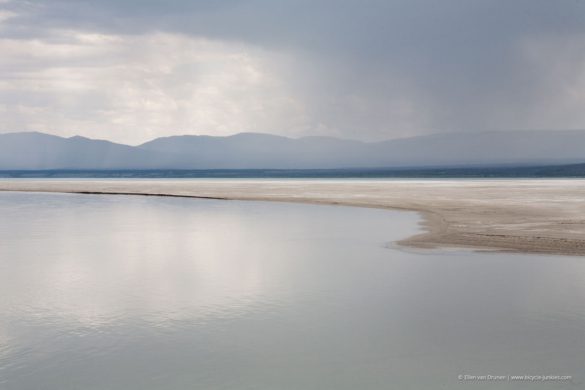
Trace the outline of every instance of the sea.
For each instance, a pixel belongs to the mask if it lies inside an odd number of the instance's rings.
[[[452,249],[415,250],[398,246],[396,241],[420,232],[420,217],[417,213],[338,206],[131,196],[28,193],[0,193],[0,390],[147,390],[226,389],[230,390],[507,389],[585,389],[585,260],[580,257],[500,253]]]

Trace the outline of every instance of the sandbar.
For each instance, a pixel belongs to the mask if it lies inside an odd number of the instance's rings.
[[[532,253],[542,253],[585,256],[585,179],[557,179],[537,180],[533,179],[495,180],[282,180],[239,179],[173,180],[90,180],[45,180],[5,179],[0,181],[0,191],[14,191],[171,196],[236,200],[297,202],[395,209],[416,211],[423,215],[423,233],[402,240],[397,244],[417,248],[467,248]]]

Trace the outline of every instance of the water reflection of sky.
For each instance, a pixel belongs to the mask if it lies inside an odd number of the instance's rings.
[[[0,194],[0,383],[7,389],[35,388],[133,389],[155,388],[184,389],[197,384],[207,388],[259,388],[300,389],[382,388],[389,383],[400,388],[420,388],[432,384],[455,385],[457,373],[545,373],[578,376],[585,349],[582,333],[585,328],[585,265],[580,258],[451,252],[412,253],[387,248],[387,242],[414,233],[418,220],[416,214],[344,207],[137,197],[27,194]],[[554,383],[545,388],[580,388],[566,383]]]

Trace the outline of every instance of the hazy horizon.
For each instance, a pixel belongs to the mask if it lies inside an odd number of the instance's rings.
[[[48,132],[32,130],[26,131],[9,131],[4,133],[0,133],[0,135],[23,134],[30,133],[57,137],[65,139],[70,139],[78,137],[88,139],[94,141],[105,141],[121,145],[137,147],[159,139],[179,137],[197,137],[226,138],[235,137],[243,135],[251,135],[268,136],[291,139],[291,140],[329,138],[344,141],[349,141],[359,143],[371,144],[389,141],[393,141],[413,139],[440,136],[454,136],[467,134],[466,132],[458,131],[449,131],[438,133],[419,135],[414,135],[376,140],[369,140],[347,137],[322,134],[306,135],[283,135],[276,133],[251,131],[228,133],[224,135],[217,135],[202,133],[181,133],[169,134],[158,137],[151,138],[139,143],[130,143],[120,142],[110,139],[104,137],[100,138],[85,136],[81,134],[63,135],[53,132]],[[521,130],[517,129],[499,130],[484,130],[477,133],[476,135],[514,133],[535,134],[543,134],[548,132],[585,133],[585,128],[583,129],[551,129]]]
[[[565,131],[544,131],[532,132],[528,138],[524,131],[469,133],[445,133],[374,142],[365,142],[329,137],[309,137],[295,138],[259,133],[242,133],[231,136],[182,136],[160,137],[137,146],[133,146],[77,136],[66,138],[36,132],[0,134],[0,170],[87,169],[328,169],[355,168],[430,167],[460,166],[468,164],[491,166],[504,164],[529,165],[541,164],[550,165],[585,163],[585,130],[570,130]]]

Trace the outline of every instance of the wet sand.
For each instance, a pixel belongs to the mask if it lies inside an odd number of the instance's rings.
[[[585,180],[378,180],[211,180],[0,180],[0,191],[20,191],[173,196],[220,199],[298,202],[409,210],[423,213],[424,233],[403,240],[398,244],[420,248],[436,248],[459,247],[532,253],[545,253],[575,255],[585,255]]]

